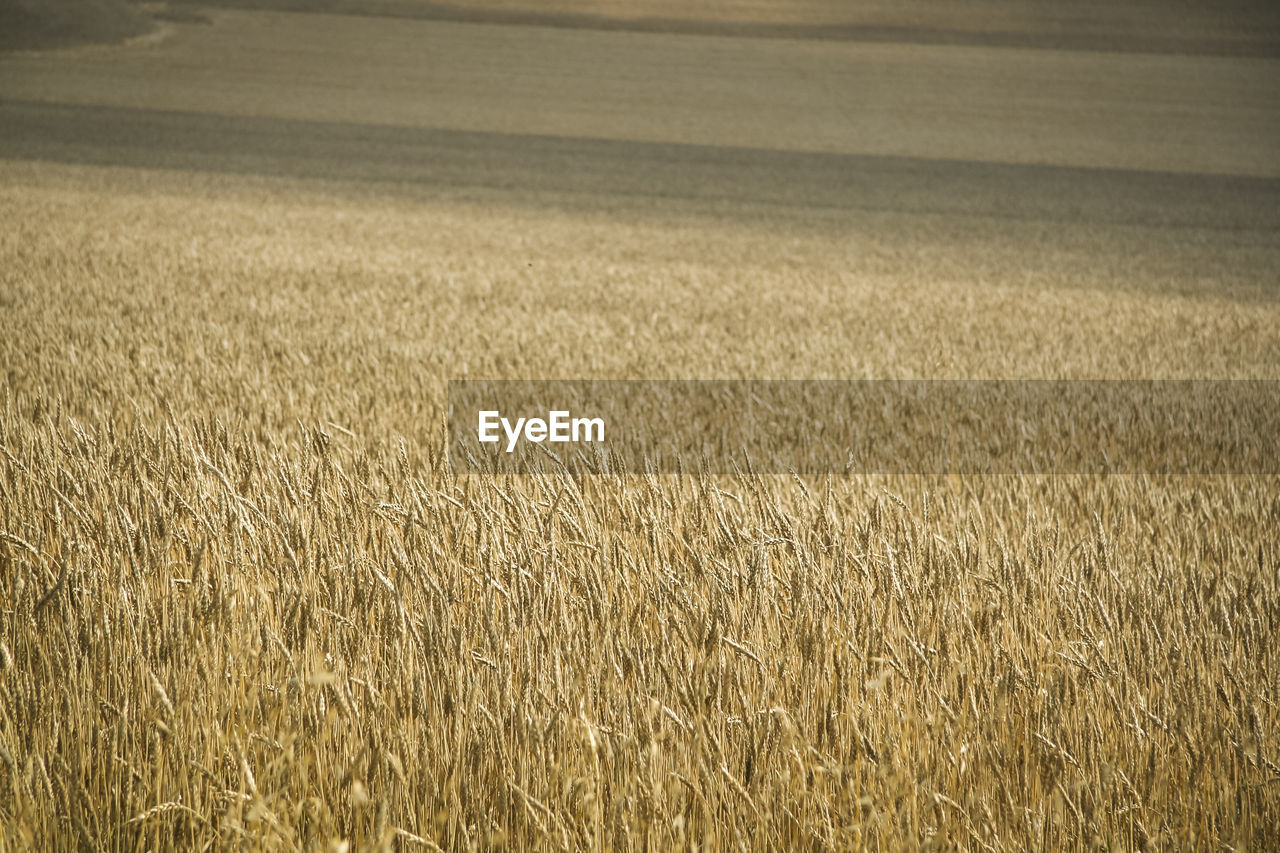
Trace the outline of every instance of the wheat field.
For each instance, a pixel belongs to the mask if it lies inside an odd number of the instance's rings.
[[[1277,578],[1280,491],[1271,477],[459,476],[444,461],[443,388],[450,376],[1274,377],[1280,354],[1280,313],[1257,285],[1275,280],[1275,243],[1215,233],[863,210],[816,212],[645,197],[616,201],[510,190],[404,188],[331,180],[11,161],[0,164],[0,366],[0,845],[6,849],[996,849],[1269,849],[1280,843],[1280,583]]]

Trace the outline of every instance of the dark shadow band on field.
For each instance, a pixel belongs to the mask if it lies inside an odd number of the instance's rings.
[[[1183,27],[1181,32],[1117,31],[1106,16],[1069,24],[1051,17],[1021,26],[982,26],[979,20],[969,27],[922,24],[893,24],[856,22],[798,23],[663,17],[659,16],[619,17],[599,13],[475,8],[463,4],[425,0],[178,0],[183,3],[241,9],[388,17],[469,23],[748,38],[770,38],[943,45],[959,45],[1089,51],[1268,57],[1280,57],[1280,20],[1261,3],[1251,16],[1254,20],[1237,22],[1227,33],[1196,32],[1193,27]]]
[[[674,201],[707,202],[720,216],[762,206],[810,211],[851,211],[990,218],[1078,225],[1131,226],[1258,232],[1265,242],[1280,231],[1280,179],[972,162],[448,130],[23,101],[0,101],[0,159],[195,171],[374,183],[388,190],[473,188],[502,191],[555,204],[607,205],[612,209]]]
[[[125,0],[44,0],[40,3],[16,3],[9,0],[0,0],[0,53],[10,51],[43,50],[95,43],[116,43],[148,33],[156,27],[153,18]]]

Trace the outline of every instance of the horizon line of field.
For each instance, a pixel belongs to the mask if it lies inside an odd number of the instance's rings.
[[[1270,232],[1280,229],[1280,178],[1043,164],[995,162],[465,130],[21,100],[0,100],[0,159],[361,182],[387,187],[471,187],[500,190],[785,206],[808,209],[859,210],[1112,225]]]
[[[425,0],[314,0],[306,8],[297,0],[217,0],[211,6],[248,11],[274,11],[301,14],[327,14],[485,25],[709,37],[988,47],[1065,51],[1265,58],[1280,58],[1280,36],[1268,22],[1255,21],[1252,28],[1239,21],[1234,32],[1212,35],[1199,30],[1193,34],[1105,31],[1105,21],[1095,21],[1093,27],[1066,26],[1056,21],[979,28],[917,23],[877,23],[829,21],[819,23],[674,17],[658,15],[619,17],[603,13],[582,11],[476,8],[454,3]],[[207,0],[178,0],[180,5],[208,6]]]

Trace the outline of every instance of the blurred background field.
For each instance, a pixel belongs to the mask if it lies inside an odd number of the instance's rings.
[[[613,0],[454,0],[107,0],[1,0],[0,5],[0,50],[48,48],[88,42],[112,42],[148,31],[158,21],[203,19],[203,10],[220,7],[498,23],[734,35],[938,43],[970,43],[1078,49],[1140,50],[1269,56],[1280,55],[1280,9],[1262,0],[1234,0],[1212,3],[1205,0],[1134,0],[1069,3],[972,0],[961,2],[862,0],[700,0],[696,2],[645,0],[624,3]]]

